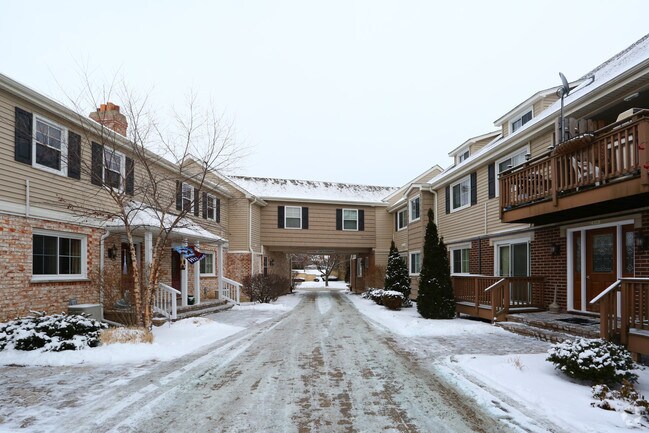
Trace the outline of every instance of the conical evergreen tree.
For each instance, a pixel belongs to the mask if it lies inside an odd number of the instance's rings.
[[[385,290],[392,290],[400,292],[403,294],[406,301],[405,303],[408,304],[411,291],[409,273],[406,264],[399,254],[399,252],[393,240],[392,241],[389,254],[384,284]]]
[[[437,226],[434,222],[433,211],[429,208],[424,244],[422,265],[419,277],[419,287],[417,301],[417,308],[422,317],[432,319],[452,319],[455,315],[455,303],[450,275],[450,267],[445,244],[438,234]]]

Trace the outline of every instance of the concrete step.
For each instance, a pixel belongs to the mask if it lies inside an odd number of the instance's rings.
[[[177,320],[185,319],[191,317],[198,317],[213,314],[231,309],[235,305],[233,304],[226,303],[220,305],[212,306],[208,306],[204,308],[200,309],[194,309],[183,312],[178,311]]]
[[[184,313],[192,311],[201,310],[208,308],[215,307],[223,305],[227,305],[227,300],[208,300],[203,302],[199,304],[184,306],[180,306],[180,303],[177,309],[177,313]]]
[[[512,322],[497,322],[496,325],[506,330],[517,334],[536,338],[542,341],[546,341],[552,343],[557,343],[576,338],[575,336],[561,332],[555,331],[548,329],[531,326],[524,323]]]
[[[579,337],[592,338],[599,338],[599,318],[595,317],[585,317],[573,315],[563,314],[554,315],[550,313],[544,313],[540,314],[509,314],[506,322],[523,324],[532,327]],[[572,324],[563,320],[576,320],[588,323],[578,324]]]

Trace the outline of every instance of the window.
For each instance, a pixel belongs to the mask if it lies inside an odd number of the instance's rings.
[[[397,213],[397,230],[401,230],[408,226],[408,218],[407,209],[404,208]]]
[[[356,276],[360,278],[364,277],[363,276],[363,259],[361,258],[357,258],[356,263],[357,267],[357,271]]]
[[[215,268],[214,264],[215,256],[213,253],[205,253],[204,251],[205,258],[200,261],[200,274],[205,275],[215,275]]]
[[[471,188],[470,177],[467,177],[455,184],[451,185],[451,211],[458,210],[470,206],[470,190]]]
[[[207,215],[207,219],[214,220],[216,220],[216,198],[208,193],[206,203],[207,211],[206,209]]]
[[[194,188],[190,185],[186,183],[182,183],[182,210],[184,211],[191,212],[192,210],[193,196]]]
[[[53,123],[35,116],[33,138],[34,167],[40,168],[57,174],[66,175],[67,171],[67,166],[65,162],[67,159],[67,146],[63,139],[64,135],[65,129]]]
[[[86,236],[80,235],[60,235],[49,233],[34,232],[33,237],[33,263],[32,274],[34,280],[40,280],[80,278],[85,277]]]
[[[510,129],[512,133],[513,132],[514,132],[520,128],[532,119],[532,110],[530,109],[529,111],[524,114],[520,117],[514,120],[510,123],[511,127]]]
[[[496,180],[500,173],[509,169],[510,168],[518,166],[526,161],[526,155],[529,154],[529,148],[525,146],[525,148],[517,150],[515,153],[511,154],[504,158],[497,161],[495,167],[496,165]],[[499,193],[499,182],[497,181],[495,182],[496,190],[496,195],[500,194]]]
[[[343,230],[347,230],[358,231],[358,210],[354,209],[343,209]]]
[[[285,228],[289,228],[302,229],[302,207],[286,206],[285,209]]]
[[[410,252],[409,255],[409,271],[411,275],[417,275],[420,273],[421,265],[420,256],[420,252],[416,251],[418,252]]]
[[[463,153],[458,155],[458,163],[461,163],[467,159],[470,155],[470,151],[468,150],[467,150]]]
[[[410,222],[412,222],[416,221],[420,219],[420,198],[419,196],[410,200],[409,204],[410,212]]]
[[[125,170],[124,155],[115,151],[115,150],[104,148],[104,163],[103,180],[104,184],[114,189],[119,190],[123,189],[123,184],[122,179],[124,179]]]
[[[469,273],[469,248],[459,248],[451,250],[451,273]]]

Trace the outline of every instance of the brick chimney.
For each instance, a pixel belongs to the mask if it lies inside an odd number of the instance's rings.
[[[128,124],[125,116],[120,113],[120,107],[108,101],[106,104],[102,104],[96,111],[89,114],[90,118],[121,135],[126,136]]]

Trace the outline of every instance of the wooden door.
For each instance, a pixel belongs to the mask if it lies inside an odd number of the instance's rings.
[[[179,253],[172,249],[171,258],[171,284],[174,289],[180,290],[181,280],[180,274],[181,268],[180,270],[181,264],[181,258]]]
[[[599,312],[599,305],[590,305],[590,301],[617,280],[617,241],[616,237],[617,227],[610,227],[601,229],[591,230],[586,232],[587,245],[586,250],[586,277],[587,311]]]

